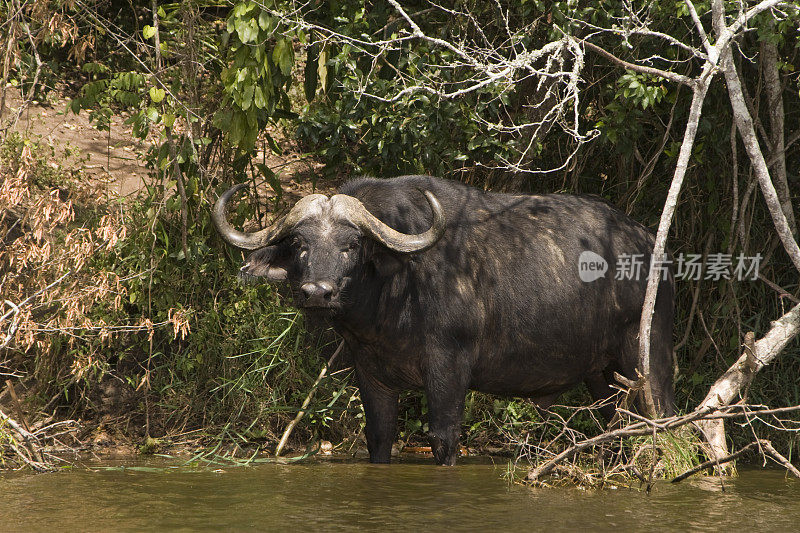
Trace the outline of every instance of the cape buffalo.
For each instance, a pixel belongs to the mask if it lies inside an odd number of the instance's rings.
[[[296,305],[308,312],[323,313],[350,348],[366,417],[366,436],[371,462],[388,462],[396,432],[399,390],[423,389],[428,397],[429,437],[437,464],[455,464],[466,392],[469,388],[498,395],[530,397],[542,406],[551,404],[559,394],[584,381],[595,400],[609,397],[614,371],[634,380],[636,376],[639,323],[650,259],[644,259],[640,277],[612,269],[621,258],[649,258],[655,238],[645,227],[599,199],[564,194],[520,195],[485,192],[456,182],[425,176],[404,176],[391,179],[359,179],[346,183],[335,196],[313,194],[300,199],[288,213],[266,229],[252,233],[238,231],[225,219],[226,204],[245,183],[225,191],[213,207],[213,219],[222,238],[236,247],[253,250],[241,268],[242,273],[291,284]],[[668,266],[660,282],[651,335],[651,376],[655,405],[662,414],[673,410],[672,359],[674,279]],[[607,420],[614,411],[610,404],[602,411]]]

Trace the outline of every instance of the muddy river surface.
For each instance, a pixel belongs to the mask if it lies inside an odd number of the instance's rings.
[[[658,483],[651,494],[635,490],[530,489],[509,484],[504,478],[506,462],[470,459],[453,468],[436,467],[427,460],[407,460],[391,465],[373,465],[360,461],[315,461],[298,464],[271,464],[215,470],[183,467],[153,459],[149,461],[93,464],[91,469],[76,468],[51,474],[0,473],[0,531],[82,531],[203,530],[326,531],[349,530],[402,531],[541,531],[684,531],[800,531],[800,483],[777,470],[745,469],[739,478],[722,482],[712,478],[696,478],[677,485]]]

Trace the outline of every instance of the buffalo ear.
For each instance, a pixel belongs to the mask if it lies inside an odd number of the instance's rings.
[[[371,261],[378,275],[382,277],[390,277],[394,275],[402,269],[404,265],[404,260],[397,255],[387,250],[376,250],[371,257]]]
[[[265,278],[269,281],[284,281],[288,278],[291,267],[291,251],[286,243],[280,243],[276,245],[269,246],[259,249],[248,256],[240,270],[240,274],[244,277],[261,277]]]

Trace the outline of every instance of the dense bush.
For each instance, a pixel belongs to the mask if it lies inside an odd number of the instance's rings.
[[[600,195],[655,229],[675,162],[691,94],[652,76],[627,71],[587,51],[582,74],[578,130],[594,140],[582,143],[564,127],[547,127],[534,137],[509,127],[531,119],[542,99],[534,79],[521,78],[510,84],[491,83],[454,98],[414,90],[397,97],[401,88],[434,81],[444,92],[466,87],[474,73],[446,47],[410,38],[407,24],[388,3],[353,0],[309,3],[298,12],[281,2],[214,2],[195,0],[158,6],[154,17],[150,3],[101,2],[86,10],[70,2],[40,2],[17,13],[5,6],[12,27],[22,36],[23,18],[36,33],[47,80],[62,79],[75,90],[72,110],[89,113],[99,128],[107,127],[111,116],[129,112],[135,135],[150,142],[151,186],[133,202],[98,205],[64,176],[53,176],[41,154],[19,137],[6,138],[3,176],[22,176],[17,188],[31,185],[30,209],[41,209],[51,197],[66,214],[44,239],[38,235],[32,244],[64,253],[62,262],[48,262],[48,254],[20,282],[6,265],[4,283],[21,283],[20,300],[72,268],[83,282],[58,288],[83,295],[53,314],[52,329],[43,330],[44,318],[31,316],[31,328],[19,327],[17,343],[4,352],[16,371],[40,380],[42,405],[61,390],[61,403],[84,412],[101,411],[91,390],[110,375],[126,381],[132,390],[137,416],[158,419],[153,435],[206,426],[235,439],[274,438],[305,396],[331,339],[323,333],[307,333],[302,319],[271,286],[242,286],[234,276],[240,255],[221,245],[207,215],[216,193],[235,181],[252,180],[260,185],[260,198],[250,207],[243,202],[233,216],[241,224],[261,215],[265,195],[280,205],[283,184],[266,162],[266,152],[280,153],[292,144],[267,132],[281,130],[324,165],[319,179],[364,174],[433,173],[494,189],[541,192],[562,191]],[[762,275],[797,296],[797,275],[780,247],[741,153],[731,151],[731,115],[723,84],[715,83],[705,109],[670,244],[672,252],[725,252],[763,255]],[[565,33],[584,38],[596,26],[616,29],[600,36],[601,45],[622,59],[651,57],[658,66],[689,75],[696,68],[679,49],[659,47],[630,31],[630,21],[619,18],[628,2],[469,2],[445,2],[449,13],[423,2],[406,6],[424,33],[451,43],[485,42],[507,61],[519,48],[534,48]],[[736,359],[746,331],[763,332],[789,303],[761,282],[679,282],[676,327],[678,408],[693,408],[716,377]],[[800,104],[795,13],[773,26],[766,15],[737,43],[745,58],[740,65],[757,117],[768,123],[760,51],[766,41],[778,46],[787,128],[793,129]],[[357,436],[361,411],[345,372],[324,384],[304,427],[336,441]],[[470,393],[465,420],[469,438],[491,441],[518,434],[539,415],[526,401],[500,400]],[[751,400],[776,405],[800,404],[800,352],[796,343],[758,377],[750,392]],[[684,3],[635,3],[651,29],[674,35],[692,35]],[[418,437],[425,428],[425,403],[419,393],[404,396],[401,438]],[[22,37],[15,42],[12,79],[27,90],[35,76],[34,51]],[[796,213],[800,151],[790,143],[785,154]],[[70,234],[88,230],[98,238],[83,255],[70,254]],[[501,168],[518,158],[522,163],[516,172]],[[583,401],[586,394],[579,389],[566,400]],[[578,424],[588,431],[594,425],[588,417]],[[745,226],[731,225],[734,210]],[[689,46],[702,47],[694,37],[687,37]],[[707,20],[707,5],[697,7]]]

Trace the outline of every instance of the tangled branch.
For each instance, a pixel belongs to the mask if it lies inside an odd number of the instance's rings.
[[[346,45],[369,63],[370,67],[362,72],[351,66],[350,75],[357,80],[352,88],[358,98],[368,98],[383,104],[408,103],[423,97],[444,100],[470,99],[502,109],[498,114],[476,111],[475,119],[487,130],[514,140],[518,145],[514,158],[500,157],[493,163],[481,163],[488,168],[524,173],[539,173],[556,171],[567,167],[581,145],[591,140],[599,133],[595,130],[583,131],[580,120],[581,73],[584,67],[584,53],[579,41],[568,35],[539,47],[532,47],[529,36],[541,27],[539,20],[513,28],[505,17],[505,35],[489,37],[489,32],[468,9],[450,9],[431,1],[431,7],[424,10],[426,16],[446,16],[464,27],[458,38],[437,38],[425,32],[415,20],[420,13],[411,13],[397,1],[389,0],[398,17],[389,23],[395,28],[394,36],[388,38],[360,35],[356,37],[314,21],[315,12],[303,3],[292,4],[290,9],[278,10],[261,3],[260,7],[280,19],[289,32],[312,32],[323,46]],[[556,168],[540,169],[533,165],[537,145],[554,126],[573,140],[573,149]],[[406,46],[415,41],[423,43],[431,49],[417,70],[396,68],[387,58],[393,53],[411,53]],[[376,83],[380,66],[393,69],[394,78],[388,92],[380,92]],[[507,105],[510,96],[521,101],[524,112],[512,112]]]
[[[747,418],[749,422],[767,416],[776,417],[781,414],[800,412],[800,405],[775,409],[759,405],[736,404],[719,407],[707,406],[686,414],[652,420],[639,417],[631,417],[637,420],[622,427],[606,431],[594,437],[577,440],[558,453],[531,469],[526,477],[530,483],[541,483],[545,477],[569,464],[568,470],[575,472],[579,467],[574,461],[580,453],[624,438],[653,436],[652,446],[656,446],[656,438],[665,433],[675,434],[678,429],[691,424],[696,425],[704,421]],[[773,458],[794,475],[800,478],[800,472],[767,441],[760,439],[725,457],[713,458],[689,470],[672,480],[676,482],[696,473],[736,459],[757,446],[764,454]],[[641,448],[629,460],[620,454],[619,463],[609,470],[610,474],[635,471],[635,461],[641,453]],[[793,425],[795,431],[800,431],[800,423],[792,420],[781,420],[782,423]],[[558,440],[567,430],[565,424],[565,429],[554,441]],[[622,413],[632,414],[623,410]],[[533,456],[541,455],[535,452]],[[655,456],[650,460],[656,461]]]

